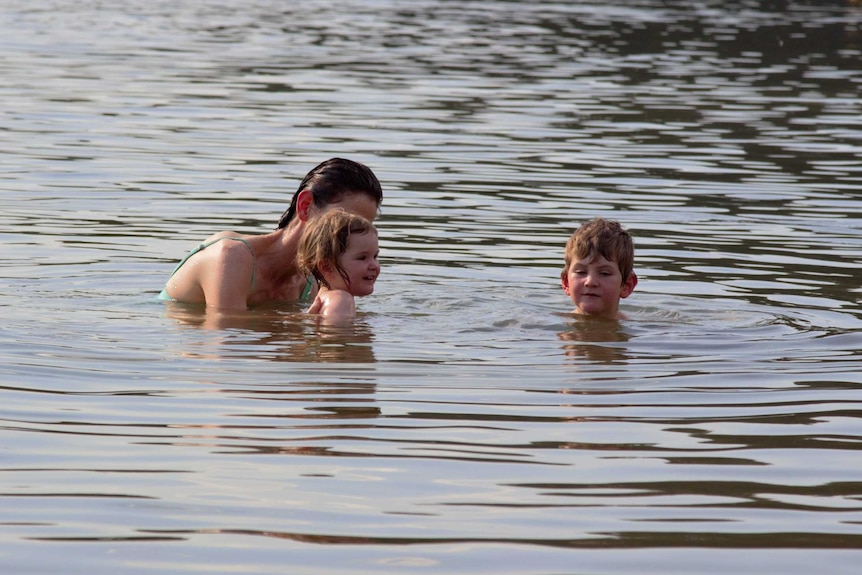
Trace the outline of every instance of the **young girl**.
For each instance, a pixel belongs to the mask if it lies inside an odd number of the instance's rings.
[[[302,273],[313,275],[321,286],[313,303],[305,312],[324,316],[328,321],[339,322],[353,318],[355,314],[354,298],[369,295],[373,292],[375,282],[380,272],[378,257],[379,252],[377,231],[370,221],[358,215],[337,208],[328,211],[309,221],[301,237],[297,252],[297,266]]]

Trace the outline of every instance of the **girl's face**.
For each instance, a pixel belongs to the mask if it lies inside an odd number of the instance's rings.
[[[351,234],[346,250],[339,259],[339,266],[349,280],[348,284],[338,270],[328,270],[325,274],[326,279],[332,289],[342,289],[358,297],[369,295],[373,292],[375,282],[380,272],[380,266],[378,260],[379,248],[377,235],[370,231],[363,234]]]

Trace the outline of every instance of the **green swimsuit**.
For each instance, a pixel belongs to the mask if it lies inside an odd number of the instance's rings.
[[[210,242],[200,244],[189,252],[179,263],[172,272],[170,277],[173,277],[180,268],[194,255],[208,247],[222,240],[234,240],[239,241],[246,245],[251,253],[253,260],[253,266],[251,284],[252,288],[254,287],[256,266],[254,253],[247,241],[247,240],[241,238],[227,237],[219,238]],[[158,297],[159,300],[168,301],[177,301],[168,294],[164,288],[160,293]]]
[[[223,237],[207,243],[203,243],[196,247],[180,261],[171,274],[170,278],[193,256],[204,249],[222,240],[234,240],[239,241],[246,245],[251,253],[253,260],[253,265],[251,283],[251,288],[254,289],[256,267],[255,263],[255,255],[246,239],[230,237]],[[313,286],[313,278],[308,276],[307,281],[302,293],[300,300],[305,300],[310,296]],[[177,301],[163,289],[159,294],[158,299],[164,301]]]

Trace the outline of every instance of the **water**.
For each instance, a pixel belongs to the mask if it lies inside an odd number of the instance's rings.
[[[55,2],[2,2],[0,17],[0,245],[0,385],[0,573],[438,573],[442,574],[679,573],[852,573],[862,556],[862,479],[860,475],[862,212],[862,8],[852,2],[642,0],[607,6],[602,2],[302,1]],[[216,230],[270,231],[306,170],[332,155],[369,163],[385,185],[380,220],[383,272],[375,295],[359,300],[360,317],[350,329],[321,329],[285,304],[222,317],[153,300],[176,262],[191,246]],[[559,283],[565,239],[577,223],[597,215],[618,219],[635,235],[638,288],[622,305],[630,320],[612,325],[574,319]]]

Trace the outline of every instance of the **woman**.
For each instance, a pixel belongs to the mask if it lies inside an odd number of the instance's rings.
[[[290,206],[282,216],[275,231],[261,235],[246,235],[223,231],[211,236],[181,261],[172,274],[159,297],[164,300],[203,304],[221,310],[244,310],[253,305],[275,301],[298,301],[313,297],[318,289],[313,278],[300,273],[295,262],[299,240],[309,219],[336,207],[374,221],[382,198],[381,184],[371,170],[363,164],[340,158],[333,158],[320,164],[308,173],[293,196]]]

